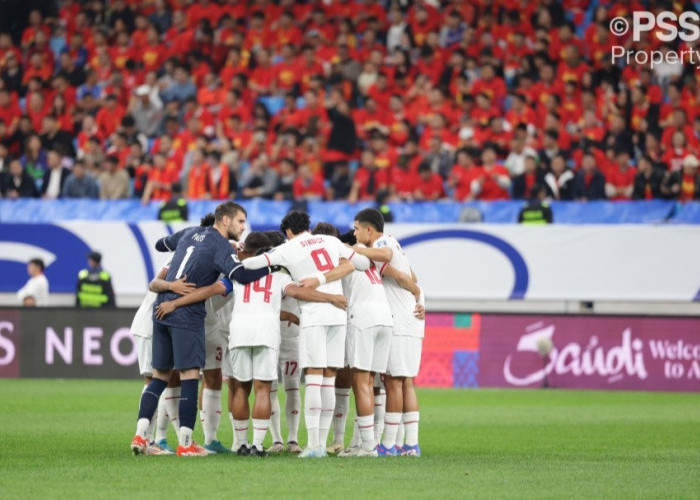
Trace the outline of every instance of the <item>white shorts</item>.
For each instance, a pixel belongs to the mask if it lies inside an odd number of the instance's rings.
[[[393,377],[416,377],[419,371],[422,349],[422,338],[418,337],[394,335],[392,336],[387,373]]]
[[[233,368],[231,362],[231,353],[230,348],[226,347],[223,358],[221,367],[223,376],[229,379],[233,379]]]
[[[209,331],[205,331],[205,363],[204,370],[220,369],[222,367],[222,363],[228,342],[228,338],[224,334],[221,329],[217,327]]]
[[[137,352],[140,374],[143,376],[151,377],[153,375],[152,360],[152,337],[146,338],[138,336],[133,336],[137,345]]]
[[[388,326],[376,326],[361,330],[357,329],[354,325],[348,325],[347,331],[345,360],[347,366],[361,370],[379,373],[386,373],[388,362],[392,336],[392,327]]]
[[[299,362],[302,369],[309,368],[342,368],[344,364],[345,339],[347,326],[343,325],[313,326],[301,328],[299,338]]]
[[[233,369],[233,378],[241,382],[245,382],[253,380],[272,381],[277,380],[277,371],[278,353],[276,349],[265,346],[252,346],[248,347],[239,347],[233,348],[230,352],[230,358]]]

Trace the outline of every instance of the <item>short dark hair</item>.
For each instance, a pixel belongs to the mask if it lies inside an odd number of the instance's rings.
[[[35,265],[43,272],[45,268],[45,265],[42,259],[38,258],[34,258],[29,261],[29,264],[31,264]]]
[[[341,242],[352,246],[356,244],[357,242],[355,235],[353,230],[350,230],[345,233],[341,235],[340,236],[339,238]]]
[[[239,212],[243,212],[246,216],[247,214],[246,210],[240,205],[232,201],[228,201],[220,204],[215,210],[214,215],[216,221],[221,221],[224,216],[235,217]]]
[[[291,211],[281,220],[280,231],[285,234],[288,228],[294,235],[296,235],[309,230],[310,226],[310,216],[305,212],[294,210],[296,211]]]
[[[266,235],[270,241],[273,247],[276,247],[284,243],[286,239],[283,234],[276,230],[265,231]]]
[[[383,232],[384,228],[384,218],[379,210],[372,208],[366,208],[357,213],[354,220],[362,224],[369,225],[373,226],[375,230],[379,232]]]
[[[214,225],[215,221],[215,215],[212,213],[208,213],[201,218],[200,222],[200,226],[203,227],[209,227]]]
[[[329,223],[325,222],[320,222],[313,228],[312,234],[317,235],[321,234],[322,235],[328,235],[333,236],[337,238],[340,236],[340,232],[336,227]]]
[[[267,234],[263,232],[258,231],[249,233],[246,238],[244,244],[244,252],[249,253],[257,254],[260,250],[264,249],[268,249],[272,246],[270,239]]]

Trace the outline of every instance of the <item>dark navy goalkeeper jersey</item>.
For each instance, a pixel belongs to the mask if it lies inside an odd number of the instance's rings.
[[[235,269],[242,265],[237,258],[229,242],[215,228],[198,226],[185,229],[174,234],[163,238],[156,243],[156,249],[163,251],[175,251],[173,258],[166,277],[166,281],[174,281],[186,276],[186,282],[194,283],[197,288],[210,285],[216,281],[222,272],[226,277],[231,278]],[[204,329],[204,318],[206,314],[204,301],[180,307],[168,315],[162,320],[155,320],[167,325],[196,330]],[[156,302],[156,306],[163,302],[176,299],[180,296],[171,292],[159,293]]]

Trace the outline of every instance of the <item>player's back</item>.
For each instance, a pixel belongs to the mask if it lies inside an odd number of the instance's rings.
[[[365,329],[375,326],[394,326],[392,315],[381,277],[373,262],[368,270],[362,271],[354,271],[342,280],[344,293],[348,301],[348,321],[360,329]]]
[[[392,278],[383,276],[384,289],[394,318],[394,333],[400,335],[406,335],[422,337],[424,332],[424,322],[415,318],[414,313],[416,302],[414,295],[409,291],[403,288]],[[393,251],[391,261],[384,263],[378,263],[380,274],[389,265],[402,272],[411,275],[411,266],[408,258],[396,239],[389,235],[382,235],[374,244],[374,248],[389,248]]]
[[[290,271],[292,278],[296,281],[311,277],[320,272],[327,272],[338,266],[340,260],[342,243],[336,237],[325,235],[314,235],[304,232],[274,250],[284,252],[285,267]],[[346,324],[346,313],[330,304],[326,303],[299,301],[301,312],[301,326],[330,325]],[[342,284],[338,280],[319,286],[318,291],[326,293],[339,295],[343,293]]]
[[[229,348],[245,346],[266,346],[278,349],[281,341],[280,332],[280,315],[282,299],[285,289],[291,282],[290,276],[282,272],[277,272],[266,276],[254,282],[244,285],[234,281],[234,303],[230,327]]]

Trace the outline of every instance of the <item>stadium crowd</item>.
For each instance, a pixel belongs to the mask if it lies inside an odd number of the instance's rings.
[[[696,68],[688,64],[616,64],[610,55],[614,45],[629,50],[699,50],[696,42],[661,43],[654,32],[635,43],[629,33],[618,38],[610,33],[610,19],[640,10],[695,10],[691,2],[553,0],[405,1],[342,0],[324,1],[99,0],[79,1],[44,2],[12,25],[11,6],[3,5],[0,39],[0,194],[4,197],[62,197],[170,199],[172,184],[180,184],[187,199],[245,199],[414,200],[489,200],[528,197],[534,185],[544,186],[549,198],[566,200],[675,198],[682,201],[700,198],[699,154],[700,136],[700,91]]]

